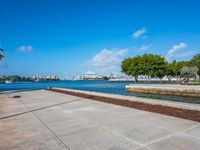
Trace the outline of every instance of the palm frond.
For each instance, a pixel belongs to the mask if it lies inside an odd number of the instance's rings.
[[[1,53],[0,55],[0,59],[1,61],[4,57]]]

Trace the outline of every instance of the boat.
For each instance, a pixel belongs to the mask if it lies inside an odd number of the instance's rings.
[[[6,80],[5,83],[14,83],[12,81],[8,80]]]

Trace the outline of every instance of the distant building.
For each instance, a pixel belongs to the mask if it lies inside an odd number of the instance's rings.
[[[36,76],[32,76],[31,79],[34,81],[42,81],[46,79],[44,77],[39,75],[34,75]]]
[[[59,80],[59,78],[57,76],[53,75],[48,75],[46,78],[46,80]]]
[[[84,74],[83,79],[86,80],[103,80],[106,78],[104,76],[95,74],[96,73],[90,72],[88,72]]]

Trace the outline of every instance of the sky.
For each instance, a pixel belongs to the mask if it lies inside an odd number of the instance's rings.
[[[170,0],[166,1],[156,0],[0,0],[0,47],[4,49],[5,59],[0,62],[0,75],[20,75],[24,76],[41,75],[57,75],[61,77],[84,73],[90,71],[100,74],[120,73],[120,62],[125,58],[148,53],[163,55],[168,61],[177,60],[190,60],[192,56],[200,52],[200,0]]]

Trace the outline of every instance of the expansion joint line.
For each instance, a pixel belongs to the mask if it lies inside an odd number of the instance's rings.
[[[41,110],[53,107],[65,104],[77,101],[81,100],[81,97],[80,99],[76,99],[71,101],[65,102],[60,103],[48,106],[40,108],[34,109],[32,110],[28,107],[27,106],[22,100],[21,102],[30,110],[27,111],[15,114],[3,117],[0,117],[0,121],[1,120],[13,117],[18,116],[24,114],[31,113],[32,112]]]
[[[71,149],[57,136],[45,123],[33,112],[35,111],[31,111],[32,114],[45,126],[57,139],[69,150]],[[24,104],[29,110],[30,108],[26,103],[22,101],[23,105]],[[79,99],[75,100],[74,101],[76,101],[81,100]],[[73,101],[69,101],[72,102],[73,102]],[[56,106],[58,106],[57,104]],[[51,107],[53,107],[52,105]],[[69,102],[68,101],[68,103],[69,103]],[[60,103],[60,105],[61,105],[61,104]],[[48,108],[49,108],[49,107],[48,106]]]

